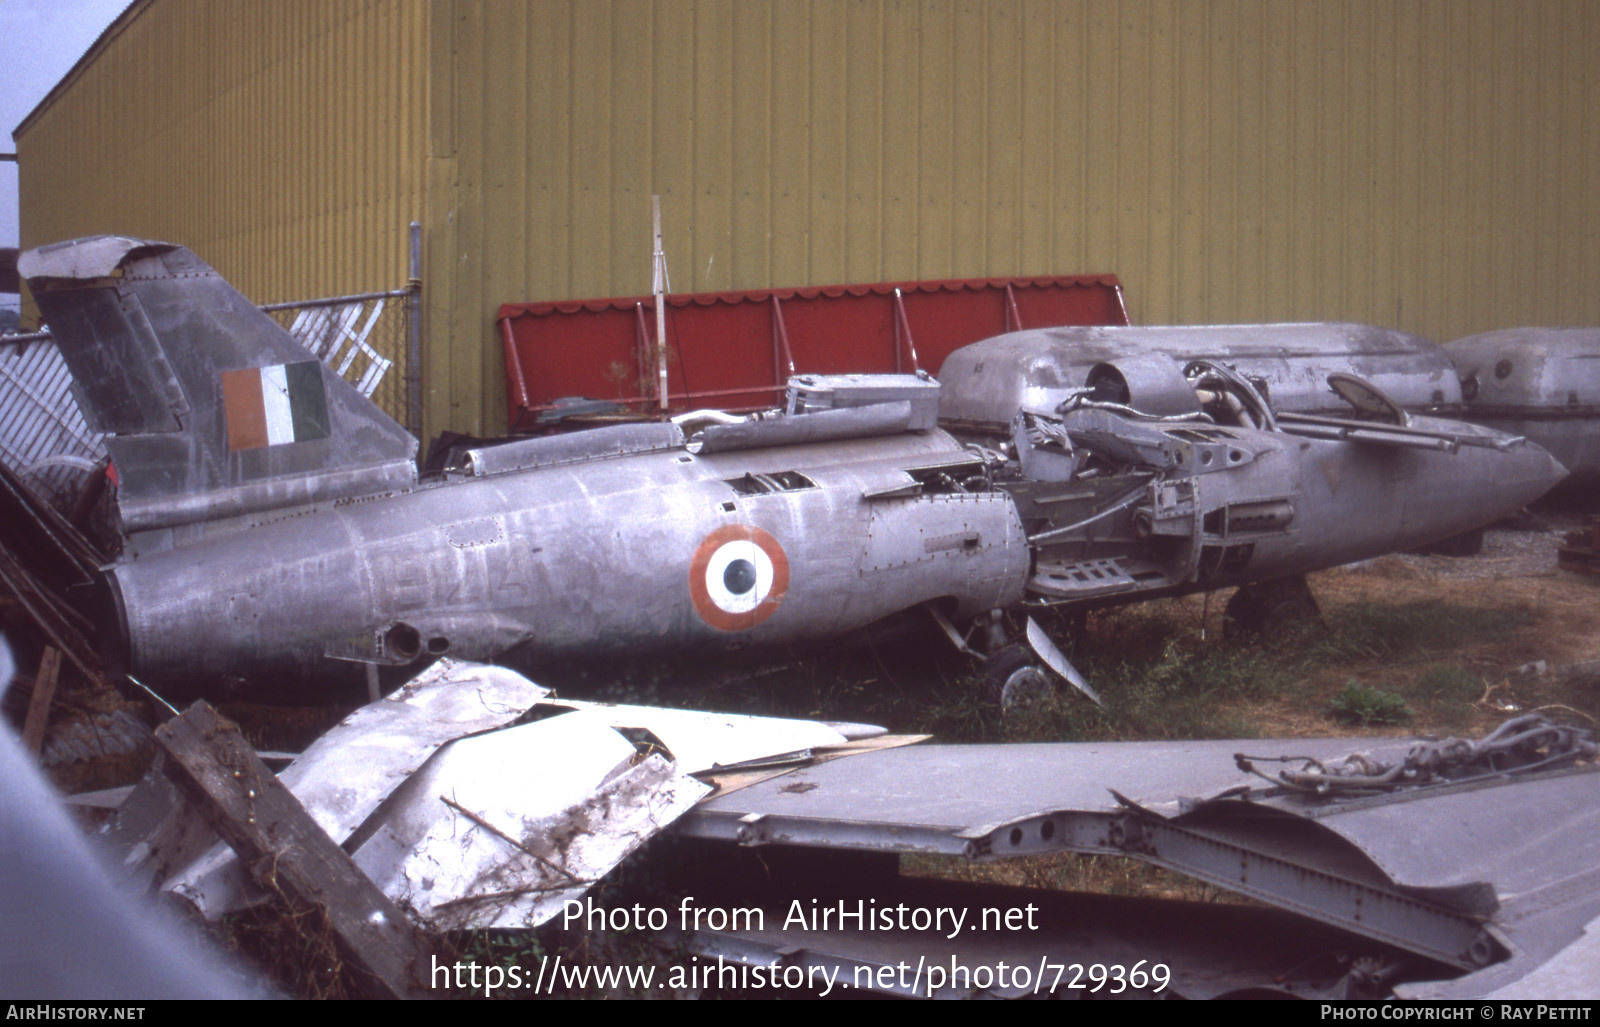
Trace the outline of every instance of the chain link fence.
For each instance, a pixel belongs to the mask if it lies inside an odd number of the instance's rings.
[[[416,435],[420,430],[420,412],[411,409],[409,384],[415,375],[410,362],[416,289],[406,289],[269,305],[262,308],[319,359]]]

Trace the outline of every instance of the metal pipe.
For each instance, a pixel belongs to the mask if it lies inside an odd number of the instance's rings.
[[[48,330],[25,334],[0,336],[0,344],[9,344],[24,345],[28,343],[39,341],[53,341],[53,336]]]
[[[422,389],[421,297],[422,287],[422,229],[419,222],[414,221],[409,225],[410,243],[410,275],[407,286],[408,300],[408,354],[405,380],[407,387],[407,429],[420,440],[423,430]]]
[[[792,377],[796,373],[794,360],[783,316],[781,303],[777,295],[774,294],[770,297],[773,309],[775,340],[775,345],[781,344],[783,363],[787,368],[787,376],[777,383],[781,387],[786,383],[787,377]],[[775,351],[775,365],[778,356]]]
[[[500,321],[507,370],[514,393],[517,410],[516,416],[511,428],[513,433],[520,430],[524,415],[533,411],[519,354],[515,346],[509,317]]]
[[[371,292],[301,301],[292,301],[263,305],[258,308],[267,313],[289,309],[331,306],[376,299],[391,298],[402,298],[411,294],[411,289],[405,289]]]
[[[893,291],[896,320],[896,373],[903,373],[903,368],[900,347],[902,340],[910,359],[912,372],[919,371],[920,367],[908,318],[904,307],[901,288],[897,287]]]
[[[1051,540],[1100,520],[1128,506],[1145,494],[1146,486],[1142,484],[1109,507],[1083,520],[1062,527],[1051,529],[1029,537],[1028,542],[1032,545]]]
[[[679,414],[670,418],[671,422],[681,427],[687,424],[702,422],[722,424],[729,424],[742,423],[747,417],[720,410],[708,409],[702,409]]]

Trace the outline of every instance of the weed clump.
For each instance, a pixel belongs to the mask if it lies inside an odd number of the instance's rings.
[[[1367,726],[1375,724],[1399,724],[1409,721],[1414,714],[1404,699],[1393,693],[1374,688],[1351,679],[1344,689],[1331,700],[1330,708],[1335,718],[1343,722]]]

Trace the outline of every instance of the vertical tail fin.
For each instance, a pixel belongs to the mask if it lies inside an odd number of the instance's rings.
[[[23,254],[18,263],[75,379],[75,395],[90,425],[105,433],[119,483],[118,499],[124,530],[129,533],[407,487],[415,481],[416,439],[228,284],[214,269],[181,245],[102,235],[39,248]]]

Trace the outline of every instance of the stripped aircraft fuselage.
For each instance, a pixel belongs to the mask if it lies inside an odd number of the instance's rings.
[[[440,655],[477,660],[716,652],[827,638],[924,605],[957,627],[1016,606],[1107,604],[1289,576],[1428,542],[1487,523],[1538,496],[1565,472],[1543,451],[1481,428],[1416,418],[1378,425],[1314,418],[1279,422],[1227,369],[1132,361],[1119,403],[1083,395],[1075,408],[1019,413],[1010,429],[958,437],[933,425],[926,378],[798,379],[788,412],[757,421],[710,416],[698,432],[671,423],[631,425],[476,449],[440,476],[418,477],[411,436],[296,343],[185,248],[104,236],[29,252],[20,263],[77,380],[86,416],[109,437],[125,551],[105,573],[116,655],[135,677],[178,692],[273,693],[290,685],[359,678],[362,665],[401,668]],[[837,386],[838,407],[795,409],[795,396],[820,396]],[[1156,381],[1163,409],[1136,411],[1145,382]]]

